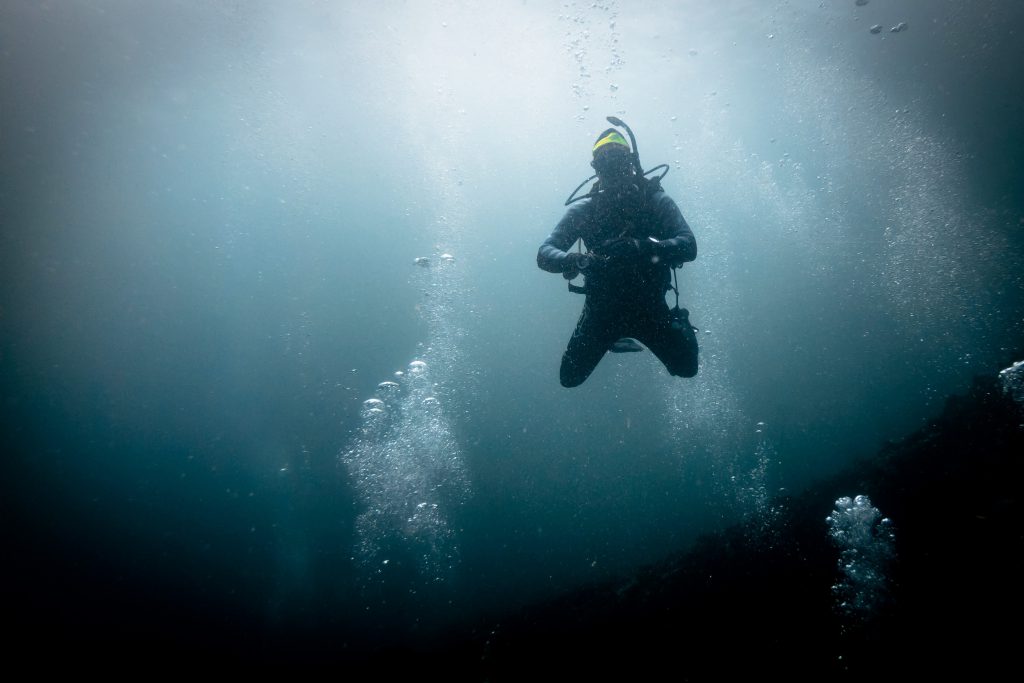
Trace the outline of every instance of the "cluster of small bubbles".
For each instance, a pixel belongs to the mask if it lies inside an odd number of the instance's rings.
[[[895,535],[891,520],[883,516],[866,495],[859,495],[853,498],[841,497],[835,502],[836,510],[826,519],[832,541],[840,550],[838,566],[842,576],[832,588],[839,610],[847,616],[862,619],[868,618],[886,597],[888,585],[887,567],[895,556]]]
[[[374,397],[363,401],[363,424],[350,447],[342,451],[341,458],[349,472],[363,508],[356,522],[358,561],[365,571],[364,580],[383,581],[382,569],[396,549],[415,558],[419,575],[432,583],[447,581],[458,562],[458,539],[446,520],[451,508],[460,505],[468,494],[468,483],[459,447],[436,395],[440,383],[430,381],[427,363],[422,358],[432,354],[436,345],[419,344],[420,358],[412,361],[404,372],[396,372],[394,380],[379,383]]]
[[[577,25],[567,33],[566,52],[570,54],[577,65],[580,82],[571,84],[575,97],[589,99],[592,93],[585,83],[592,75],[587,62],[593,58],[591,43],[600,36],[608,51],[608,59],[603,70],[606,74],[610,74],[624,65],[625,61],[618,52],[620,39],[617,30],[617,11],[614,3],[604,3],[596,2],[589,6],[590,12],[579,12],[574,15],[566,14],[559,15],[559,20],[567,20]],[[597,22],[601,19],[593,12],[605,12],[607,17],[606,29]],[[576,117],[580,121],[586,121],[589,106],[584,108]],[[612,86],[613,97],[618,86]]]
[[[422,256],[414,258],[413,263],[422,268],[429,268],[432,264],[430,257]],[[451,253],[445,252],[438,255],[438,260],[443,263],[450,264],[455,261],[455,257]]]
[[[771,463],[777,456],[774,446],[767,440],[762,439],[755,449],[755,466],[742,477],[732,476],[731,480],[736,487],[736,499],[745,522],[747,538],[752,544],[765,543],[770,547],[778,537],[779,532],[777,527],[781,511],[779,507],[772,499],[768,491],[768,471]],[[761,434],[764,423],[760,422],[756,433]]]
[[[882,268],[881,281],[888,282],[886,291],[899,311],[897,318],[906,323],[903,333],[922,339],[935,359],[945,363],[958,356],[960,361],[970,365],[978,362],[964,353],[977,351],[976,335],[999,307],[995,285],[1010,276],[1013,266],[1007,258],[1005,235],[995,233],[991,215],[969,206],[961,189],[965,173],[956,157],[939,141],[920,134],[912,128],[905,133],[906,145],[901,151],[902,161],[908,168],[890,184],[890,216],[884,233],[886,244],[884,258],[876,261]],[[970,325],[950,326],[948,320],[949,310],[971,311],[967,319],[974,319]],[[984,268],[966,268],[965,263],[986,264]],[[946,247],[953,241],[959,245],[955,254]]]
[[[1016,402],[1024,404],[1024,361],[1019,361],[999,372],[999,376],[1002,386],[1003,392],[1007,395],[1011,396]]]

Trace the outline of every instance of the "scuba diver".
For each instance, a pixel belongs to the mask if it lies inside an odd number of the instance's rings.
[[[669,169],[664,163],[645,172],[641,166],[633,131],[617,117],[608,116],[608,122],[627,131],[632,147],[615,127],[601,132],[592,148],[592,166],[596,173],[578,186],[564,204],[570,207],[538,251],[537,264],[544,271],[563,274],[571,291],[586,294],[583,310],[561,361],[560,380],[563,387],[576,387],[584,382],[607,352],[642,351],[639,341],[657,356],[672,376],[695,377],[698,367],[698,343],[686,309],[679,308],[678,284],[673,284],[675,269],[697,257],[695,237],[675,202],[662,190],[660,182]],[[676,306],[670,310],[664,296],[671,288],[676,292]],[[582,186],[597,178],[588,194],[576,197]],[[570,281],[582,273],[586,285],[576,286]],[[661,175],[646,177],[663,168]],[[579,241],[579,251],[571,249]]]

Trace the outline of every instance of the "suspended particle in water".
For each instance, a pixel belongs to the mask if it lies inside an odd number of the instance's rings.
[[[698,52],[695,48],[690,48],[689,51],[688,50],[690,56],[697,56]]]
[[[611,92],[614,92],[618,90],[619,88],[620,87],[616,84],[610,84],[610,86],[609,87]]]
[[[864,6],[868,4],[869,0],[855,0],[855,4],[858,6]]]

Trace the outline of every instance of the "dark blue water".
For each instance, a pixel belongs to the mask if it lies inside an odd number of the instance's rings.
[[[1022,151],[1022,8],[1015,3],[906,0],[623,4],[609,1],[476,6],[459,3],[7,3],[0,11],[0,352],[11,585],[19,586],[18,617],[70,641],[92,633],[139,635],[226,652],[260,643],[333,642],[355,651],[527,605],[643,566],[689,546],[699,535],[753,516],[772,527],[771,496],[799,491],[920,426],[976,374],[1005,367],[1024,338]],[[700,256],[679,272],[682,299],[699,331],[702,367],[694,380],[672,379],[650,353],[608,355],[583,387],[560,388],[557,365],[583,303],[559,278],[536,269],[535,251],[561,216],[566,195],[590,173],[588,149],[609,115],[619,115],[636,131],[643,164],[669,163],[665,184],[696,234]]]

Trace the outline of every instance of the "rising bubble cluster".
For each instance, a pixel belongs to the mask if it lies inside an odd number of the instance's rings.
[[[1024,404],[1024,361],[1018,361],[1011,366],[1002,370],[999,374],[999,378],[1001,382],[1004,393],[1010,396],[1019,403]]]
[[[769,469],[772,463],[778,456],[773,444],[767,438],[762,438],[755,448],[755,465],[744,474],[732,476],[736,498],[749,542],[753,544],[764,544],[770,548],[777,539],[779,533],[778,524],[781,511],[770,493],[768,482]],[[759,421],[756,433],[763,434],[764,423]]]
[[[561,20],[570,22],[571,27],[566,36],[565,50],[571,55],[578,68],[577,80],[571,85],[574,96],[588,103],[595,93],[591,84],[594,70],[601,70],[606,78],[610,78],[625,65],[620,46],[620,34],[616,25],[618,10],[614,0],[600,0],[583,4],[577,7],[576,3],[567,3],[570,13],[559,16]],[[608,89],[614,98],[619,88],[618,84],[608,81]],[[585,120],[589,105],[584,103],[577,119],[581,121]]]
[[[891,520],[883,516],[866,495],[859,495],[853,498],[843,496],[837,500],[835,510],[826,520],[832,541],[840,551],[838,566],[841,578],[831,587],[839,610],[848,617],[862,619],[868,618],[885,599],[888,588],[888,568],[895,555],[895,535]]]
[[[463,451],[452,430],[452,416],[458,413],[459,396],[467,394],[462,346],[465,330],[458,322],[465,318],[466,301],[464,275],[454,254],[461,254],[462,226],[466,223],[462,181],[454,160],[466,133],[450,126],[431,133],[430,144],[416,154],[429,166],[424,175],[437,181],[433,189],[439,212],[427,228],[435,240],[433,256],[417,257],[409,271],[410,283],[421,291],[422,299],[417,308],[428,329],[427,342],[419,345],[417,355],[404,370],[396,371],[391,380],[379,383],[374,397],[366,400],[361,427],[341,457],[352,481],[360,511],[356,524],[355,556],[370,581],[397,566],[415,565],[418,578],[427,583],[443,582],[449,587],[459,560],[459,543],[450,519],[469,496],[470,486],[463,460]],[[436,119],[453,120],[447,100],[418,102],[418,107],[435,106]]]
[[[404,373],[396,373],[397,380],[379,383],[375,396],[363,402],[361,430],[342,458],[349,471],[363,508],[356,522],[358,556],[364,566],[371,569],[388,564],[394,552],[413,557],[419,574],[428,581],[446,580],[458,561],[458,546],[447,517],[466,498],[468,487],[459,448],[430,380],[430,369],[425,361],[415,359]]]

